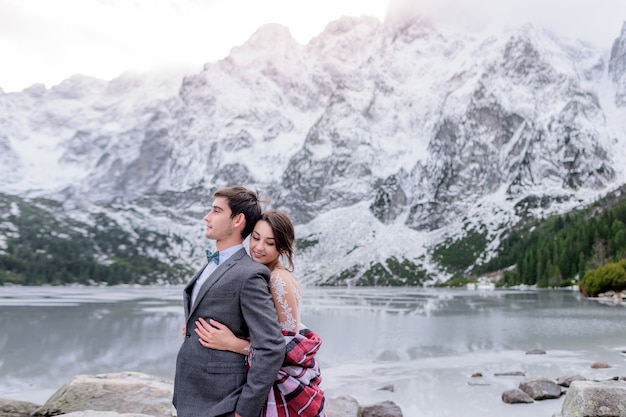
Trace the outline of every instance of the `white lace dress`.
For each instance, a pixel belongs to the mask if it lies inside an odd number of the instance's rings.
[[[286,356],[273,387],[269,392],[266,404],[260,417],[296,416],[326,417],[326,402],[323,391],[320,387],[321,379],[320,369],[315,359],[316,354],[322,342],[319,336],[302,324],[299,317],[301,294],[300,289],[295,279],[287,270],[277,269],[272,272],[270,280],[270,289],[278,315],[278,319],[285,339],[286,349]]]
[[[278,269],[272,272],[270,280],[270,289],[278,315],[279,324],[283,330],[295,332],[303,328],[299,317],[301,294],[300,289],[295,279],[287,271]]]

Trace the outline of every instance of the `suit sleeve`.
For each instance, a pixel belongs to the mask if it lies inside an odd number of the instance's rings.
[[[243,417],[258,417],[270,391],[285,357],[285,342],[279,325],[276,311],[268,287],[268,277],[261,273],[258,273],[244,282],[240,300],[242,312],[250,333],[250,348],[254,353],[254,357],[247,375],[247,381],[243,388],[235,410]]]

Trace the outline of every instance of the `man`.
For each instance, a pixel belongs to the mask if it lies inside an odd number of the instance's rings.
[[[219,259],[211,259],[207,265],[193,277],[184,290],[184,303],[186,326],[185,337],[177,358],[173,402],[179,417],[215,417],[219,416],[258,417],[282,363],[285,353],[284,341],[268,286],[269,270],[263,265],[252,260],[243,248],[243,240],[250,234],[261,215],[260,201],[255,193],[243,187],[236,186],[215,191],[211,210],[204,218],[206,223],[205,236],[215,241]],[[245,356],[227,351],[210,349],[202,346],[194,330],[199,318],[214,319],[228,326],[238,337],[250,337],[250,348],[254,355],[253,364],[247,369]]]

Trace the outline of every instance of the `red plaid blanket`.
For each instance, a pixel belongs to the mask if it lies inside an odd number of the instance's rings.
[[[322,343],[321,338],[315,333],[307,328],[295,333],[282,330],[286,345],[286,357],[275,382],[269,394],[267,403],[262,412],[262,417],[287,417],[291,416],[320,417],[326,417],[325,408],[326,403],[323,391],[320,387],[321,379],[320,369],[314,358]]]

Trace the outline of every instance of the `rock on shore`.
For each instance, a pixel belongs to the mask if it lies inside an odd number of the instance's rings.
[[[626,417],[626,380],[613,380],[596,382],[594,381],[573,381],[565,397],[561,413],[554,414],[554,417]]]
[[[94,375],[78,375],[52,395],[45,404],[33,413],[33,417],[44,417],[68,414],[74,412],[89,410],[104,411],[112,411],[120,413],[132,413],[159,416],[172,416],[174,409],[171,403],[173,388],[171,381],[165,378],[134,372],[115,373]]]
[[[14,400],[0,398],[0,417],[30,417],[32,414],[39,406],[35,404],[29,402]]]
[[[172,381],[162,377],[136,372],[121,372],[95,375],[78,375],[58,390],[42,406],[23,401],[0,399],[0,417],[49,417],[54,416],[77,417],[158,417],[177,416],[171,403],[173,388]],[[328,400],[327,413],[328,417],[402,417],[402,412],[397,405],[389,401],[371,405],[361,405],[351,396],[344,396]]]

